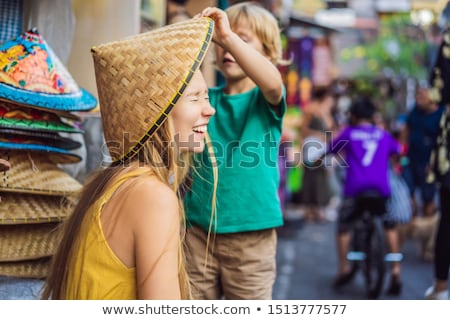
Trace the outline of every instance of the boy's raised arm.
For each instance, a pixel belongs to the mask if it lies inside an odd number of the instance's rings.
[[[283,90],[283,84],[280,72],[270,60],[255,49],[246,43],[235,33],[231,29],[228,18],[225,12],[217,8],[210,7],[203,10],[200,16],[206,16],[212,18],[215,23],[215,30],[213,38],[213,42],[232,54],[236,61],[242,69],[255,83],[261,90],[267,101],[273,106],[278,106],[282,98]]]

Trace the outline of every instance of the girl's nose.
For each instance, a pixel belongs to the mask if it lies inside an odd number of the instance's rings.
[[[216,111],[215,109],[211,107],[210,103],[208,102],[205,106],[203,110],[203,115],[210,117],[214,115]]]

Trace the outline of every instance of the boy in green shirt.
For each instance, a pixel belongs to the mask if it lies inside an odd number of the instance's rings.
[[[216,43],[217,65],[226,80],[225,86],[209,89],[210,104],[216,109],[216,117],[209,122],[208,129],[215,158],[212,162],[206,151],[195,159],[192,187],[185,197],[184,203],[188,222],[192,226],[188,229],[186,243],[186,255],[189,274],[193,288],[193,296],[197,299],[272,299],[272,288],[275,278],[276,228],[284,224],[278,194],[279,175],[277,161],[282,125],[282,118],[286,108],[285,91],[280,73],[275,65],[281,58],[281,42],[277,21],[268,11],[257,5],[249,3],[239,3],[228,8],[225,12],[217,8],[207,8],[199,15],[211,17],[215,22],[215,33],[212,40]],[[217,169],[219,180],[215,187],[213,169]],[[216,199],[216,206],[212,208],[212,199]]]

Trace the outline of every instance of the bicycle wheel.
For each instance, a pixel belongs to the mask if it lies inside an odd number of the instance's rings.
[[[367,254],[366,260],[364,262],[364,272],[367,295],[368,299],[378,299],[382,290],[386,269],[384,258],[385,252],[385,240],[383,223],[381,217],[372,217],[370,224],[370,229],[368,233],[368,238],[365,242],[367,246],[366,250]]]

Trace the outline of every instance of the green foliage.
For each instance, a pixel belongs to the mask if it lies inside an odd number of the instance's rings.
[[[409,14],[397,14],[381,18],[378,33],[371,39],[367,39],[365,43],[351,48],[345,49],[341,52],[341,58],[345,61],[351,61],[355,59],[364,61],[363,66],[358,72],[357,76],[378,76],[382,75],[407,77],[424,78],[426,74],[425,62],[427,45],[425,39],[423,31],[418,27],[412,24]]]

